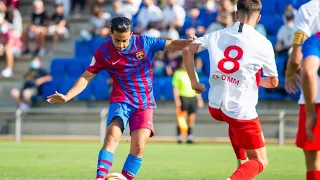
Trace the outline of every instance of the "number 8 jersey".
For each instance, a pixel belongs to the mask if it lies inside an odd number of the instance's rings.
[[[238,22],[234,26],[223,29],[203,36],[194,41],[195,44],[200,44],[199,51],[207,49],[210,57],[210,74],[209,81],[210,85],[209,94],[209,106],[213,108],[219,108],[229,117],[240,120],[249,120],[257,118],[256,106],[258,101],[258,95],[260,76],[262,71],[264,76],[277,77],[278,75],[274,55],[274,51],[272,45],[269,40],[268,40],[251,26]]]

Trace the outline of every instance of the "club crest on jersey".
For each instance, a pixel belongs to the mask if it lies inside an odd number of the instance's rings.
[[[142,51],[140,51],[136,53],[135,52],[136,58],[140,60],[144,58],[144,52]]]

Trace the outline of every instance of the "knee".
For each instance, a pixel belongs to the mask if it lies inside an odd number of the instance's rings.
[[[268,159],[266,158],[258,158],[258,161],[262,164],[263,168],[264,169],[268,167]]]
[[[11,94],[10,92],[12,98],[14,99],[18,99],[20,95],[20,93],[18,89],[15,88],[11,90]]]
[[[104,142],[104,146],[103,149],[106,149],[116,147],[119,143],[120,141],[121,140],[113,135],[114,134],[108,133],[106,137]]]
[[[31,99],[32,93],[27,89],[22,92],[23,100],[28,101]]]
[[[132,145],[132,149],[131,154],[138,157],[142,157],[142,155],[144,151],[146,143],[144,142],[139,142],[137,143],[136,143]]]

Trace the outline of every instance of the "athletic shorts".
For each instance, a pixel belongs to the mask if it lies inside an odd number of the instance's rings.
[[[197,97],[184,97],[180,96],[181,106],[181,110],[183,111],[187,111],[189,115],[190,114],[195,113],[197,111],[198,105]]]
[[[320,32],[316,34],[307,39],[303,44],[302,48],[303,58],[304,60],[306,57],[313,56],[318,56],[316,57],[320,58]]]
[[[111,103],[109,107],[109,110],[107,122],[107,127],[112,122],[113,118],[118,116],[121,117],[123,126],[122,129],[123,132],[126,128],[129,123],[130,130],[130,134],[136,130],[145,128],[151,130],[151,134],[150,136],[151,138],[154,134],[153,113],[153,109],[138,109],[126,103]]]
[[[315,139],[315,141],[309,141],[307,138],[306,132],[305,130],[306,116],[305,107],[304,105],[300,105],[299,116],[298,129],[296,139],[296,146],[305,150],[312,150],[319,151],[320,149],[320,123],[317,123],[314,127],[313,132]],[[319,122],[320,118],[320,104],[317,104],[316,107],[316,111],[318,115],[318,117],[317,121]]]
[[[219,109],[209,107],[209,111],[211,115],[214,119],[228,123],[229,125],[230,130],[234,133],[234,138],[235,146],[236,144],[239,148],[243,148],[247,150],[259,149],[265,146],[264,138],[259,120],[260,119],[256,118],[251,120],[239,120],[231,118],[226,115]]]

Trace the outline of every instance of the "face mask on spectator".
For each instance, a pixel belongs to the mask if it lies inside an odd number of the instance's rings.
[[[3,34],[7,33],[8,29],[8,26],[6,25],[1,25],[0,30],[2,34],[3,32]]]
[[[289,28],[294,28],[295,27],[294,22],[288,22],[287,24]]]
[[[206,9],[210,11],[213,11],[215,8],[215,3],[212,1],[208,1],[206,4]]]
[[[30,69],[39,69],[40,68],[40,64],[39,60],[32,60],[32,62],[30,64]]]

